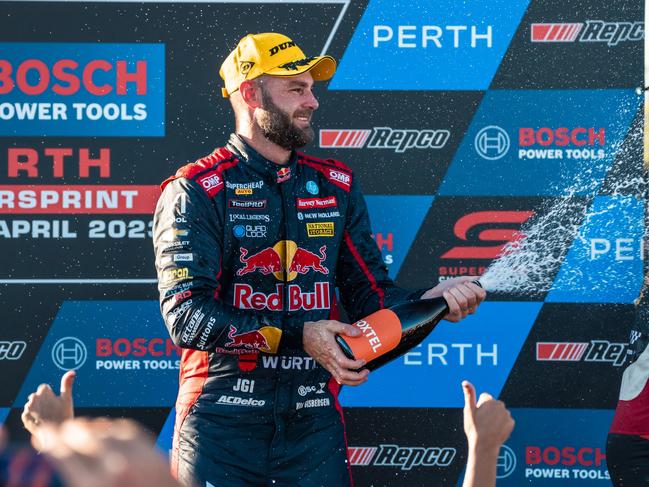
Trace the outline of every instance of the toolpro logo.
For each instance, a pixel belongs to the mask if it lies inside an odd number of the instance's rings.
[[[326,258],[326,245],[321,246],[316,253],[300,247],[293,241],[288,240],[278,242],[272,247],[268,247],[252,253],[244,247],[240,247],[240,261],[243,266],[236,272],[237,276],[244,276],[251,273],[259,273],[266,276],[271,274],[282,283],[276,284],[275,292],[267,293],[256,291],[249,284],[237,283],[234,287],[234,306],[243,309],[266,309],[277,311],[285,310],[284,295],[284,281],[289,282],[294,280],[298,275],[302,275],[312,272],[325,276],[329,274],[329,269],[324,265]],[[312,291],[304,291],[298,284],[288,284],[288,302],[288,311],[320,309],[329,309],[331,304],[329,282],[314,282],[314,287]]]
[[[444,147],[450,137],[450,131],[443,129],[393,129],[389,127],[375,127],[371,129],[322,129],[319,133],[319,143],[321,148],[358,149],[362,148],[373,149],[384,149],[391,150],[397,153],[403,153],[411,149],[440,149]]]
[[[567,23],[532,23],[531,28],[531,41],[537,43],[566,43],[577,42],[604,43],[609,46],[615,46],[627,42],[638,42],[644,39],[644,22],[607,22],[599,20],[589,20],[585,22]]]
[[[378,446],[362,447],[354,446],[348,447],[348,453],[350,464],[357,467],[391,467],[406,471],[416,468],[429,467],[448,467],[453,461],[456,455],[456,449],[449,447],[404,447],[396,445],[384,444]]]
[[[452,247],[441,255],[440,260],[494,260],[505,250],[506,246],[514,242],[524,236],[520,232],[521,225],[535,214],[531,211],[479,211],[465,214],[457,220],[453,228],[453,235],[462,242]],[[486,265],[475,265],[455,264],[453,265],[440,265],[439,270],[440,280],[463,275],[481,275],[486,269]]]
[[[0,43],[0,135],[19,136],[164,136],[165,81],[164,44]]]
[[[609,363],[614,366],[618,367],[624,365],[628,356],[629,343],[617,343],[606,340],[592,340],[589,342],[536,342],[536,360],[542,362],[588,362]]]

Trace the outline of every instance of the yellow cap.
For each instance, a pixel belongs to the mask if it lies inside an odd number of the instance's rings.
[[[261,33],[259,34],[249,34],[240,40],[237,46],[228,56],[221,66],[219,73],[225,84],[221,94],[226,98],[237,90],[243,81],[253,79],[265,74],[275,76],[293,76],[310,70],[314,80],[319,81],[331,79],[336,69],[336,61],[330,56],[306,57],[302,50],[287,36],[276,33]]]

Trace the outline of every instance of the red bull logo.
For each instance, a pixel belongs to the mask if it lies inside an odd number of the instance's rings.
[[[277,183],[280,183],[290,179],[291,175],[291,169],[287,167],[284,167],[277,171]]]
[[[275,278],[281,281],[293,281],[299,273],[303,275],[311,271],[326,275],[330,272],[324,265],[326,258],[326,245],[321,246],[317,254],[306,249],[299,247],[293,240],[279,241],[274,246],[263,249],[251,255],[248,249],[240,247],[240,261],[245,266],[237,271],[237,276],[242,276],[256,271],[264,275],[274,274]]]
[[[280,254],[273,247],[269,247],[247,257],[249,251],[244,248],[240,248],[240,261],[244,264],[244,268],[237,270],[237,276],[241,276],[257,271],[264,275],[267,275],[273,273],[281,273],[283,270],[283,266]]]
[[[256,356],[257,352],[276,353],[281,339],[282,330],[278,328],[270,326],[265,326],[255,330],[238,333],[238,329],[231,324],[227,336],[230,341],[224,344],[224,348],[218,347],[214,350],[218,353],[232,354],[246,357],[251,356],[256,364]]]
[[[289,274],[295,272],[301,274],[305,274],[310,270],[327,275],[329,273],[328,269],[322,266],[322,264],[326,258],[326,244],[319,248],[319,255],[302,248],[297,248],[294,255],[288,270]]]
[[[231,341],[225,344],[226,347],[235,348],[244,348],[256,350],[270,349],[268,342],[263,334],[257,330],[236,334],[237,330],[234,326],[230,325],[228,335],[228,337]]]
[[[234,307],[241,309],[249,309],[279,311],[286,309],[290,311],[325,309],[330,309],[331,304],[330,295],[330,288],[328,282],[316,282],[312,292],[305,291],[298,285],[294,284],[288,285],[288,306],[285,307],[284,298],[284,284],[280,283],[276,285],[276,292],[267,294],[262,292],[255,292],[251,285],[239,283],[234,285]]]

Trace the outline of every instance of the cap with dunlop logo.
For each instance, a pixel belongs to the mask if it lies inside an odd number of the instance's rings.
[[[262,33],[258,34],[249,34],[242,38],[235,49],[230,53],[221,66],[219,73],[225,84],[221,94],[226,98],[239,89],[240,84],[244,81],[253,79],[265,74],[275,76],[294,76],[310,70],[314,80],[321,81],[331,79],[336,69],[336,61],[330,56],[324,56],[306,57],[302,50],[287,36],[276,33]]]

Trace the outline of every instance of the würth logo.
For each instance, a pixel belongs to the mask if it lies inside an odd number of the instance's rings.
[[[450,136],[450,131],[443,129],[393,129],[389,127],[375,127],[371,129],[322,129],[319,133],[320,148],[348,148],[352,149],[365,147],[369,149],[388,149],[398,153],[402,153],[410,149],[439,149],[445,146]]]
[[[574,42],[577,38],[584,24],[582,23],[533,23],[531,29],[531,38],[532,42]]]
[[[629,343],[616,343],[605,340],[592,340],[589,342],[537,342],[536,347],[536,361],[585,362],[592,362],[609,363],[615,366],[620,366],[625,363],[629,354],[628,347]]]

